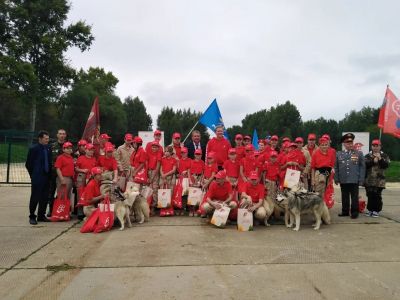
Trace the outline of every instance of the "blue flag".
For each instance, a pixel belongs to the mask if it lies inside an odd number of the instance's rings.
[[[259,150],[258,142],[259,138],[258,140],[258,135],[256,130],[255,128],[253,132],[252,143],[253,147],[257,150]]]
[[[224,126],[223,120],[216,99],[214,99],[207,109],[200,118],[199,121],[200,123],[209,128],[214,132],[215,132],[217,126],[220,125]],[[224,135],[227,139],[228,136],[225,127],[224,130]]]

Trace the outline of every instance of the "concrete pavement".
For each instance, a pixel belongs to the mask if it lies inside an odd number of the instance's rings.
[[[381,217],[377,219],[363,216],[356,220],[336,217],[340,207],[339,198],[331,212],[333,224],[321,227],[320,231],[312,230],[310,217],[304,218],[300,232],[295,232],[280,225],[274,225],[268,228],[257,226],[253,232],[238,232],[233,225],[220,230],[205,223],[204,219],[185,217],[151,218],[149,222],[121,232],[117,230],[99,234],[80,234],[79,229],[81,224],[76,221],[61,223],[41,223],[37,226],[30,226],[27,219],[29,187],[0,187],[0,299],[201,299],[205,298],[218,299],[341,299],[400,299],[400,230],[400,188],[394,187],[384,191],[384,209]]]

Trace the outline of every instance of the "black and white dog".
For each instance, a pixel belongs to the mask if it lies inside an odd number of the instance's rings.
[[[289,224],[286,224],[289,228],[293,226],[293,217],[295,222],[295,228],[292,230],[298,231],[300,228],[300,219],[301,214],[308,212],[312,212],[315,216],[316,222],[313,226],[315,230],[319,230],[321,223],[321,218],[325,224],[330,224],[330,216],[329,211],[324,201],[317,193],[309,192],[303,189],[298,191],[286,189],[282,192],[278,192],[277,199],[278,202],[284,202],[287,206],[287,210],[285,213],[285,219],[290,218]]]

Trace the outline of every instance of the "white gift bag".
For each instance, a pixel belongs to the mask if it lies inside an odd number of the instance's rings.
[[[159,189],[158,192],[158,198],[157,207],[160,208],[166,208],[171,206],[171,189]]]
[[[287,169],[286,172],[284,182],[284,187],[287,188],[292,188],[298,185],[299,184],[301,172],[297,170],[289,169]]]
[[[189,190],[187,204],[190,205],[196,206],[200,204],[204,196],[204,194],[201,188],[191,187],[189,187]]]
[[[248,211],[248,209],[243,209],[239,208],[238,211],[237,225],[238,231],[252,231],[253,229],[253,213]]]
[[[223,227],[225,226],[229,215],[230,209],[230,208],[226,206],[223,206],[219,209],[215,209],[210,223],[218,227]]]

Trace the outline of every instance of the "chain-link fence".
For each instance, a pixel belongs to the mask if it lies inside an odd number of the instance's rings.
[[[28,150],[33,140],[34,143],[36,135],[32,132],[4,130],[0,130],[0,183],[25,184],[30,184],[30,178],[25,166]]]

